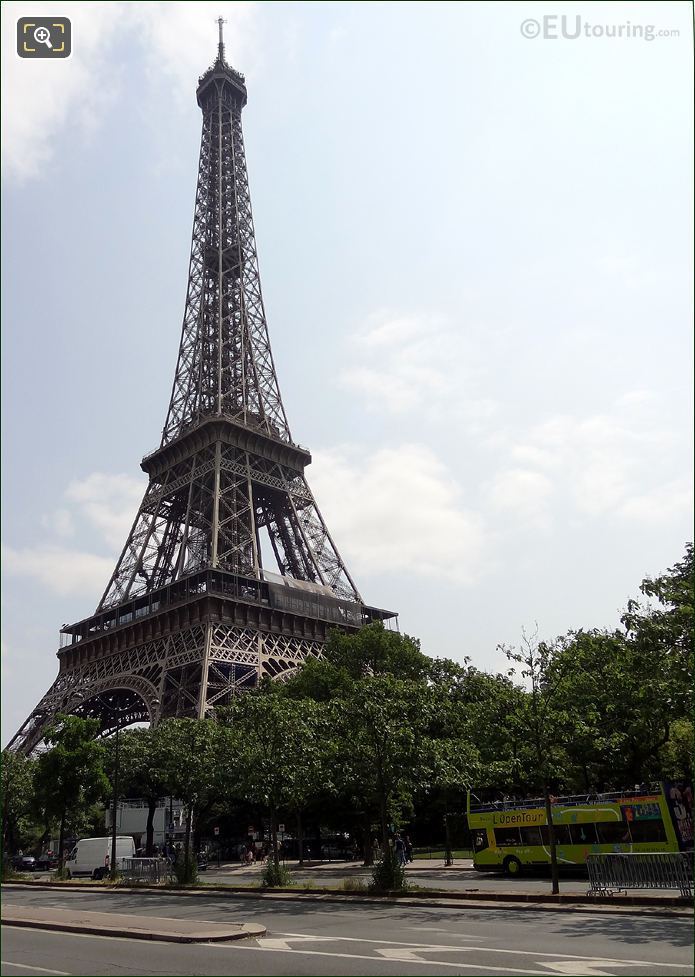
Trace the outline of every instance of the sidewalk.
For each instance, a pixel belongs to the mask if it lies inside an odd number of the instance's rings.
[[[556,895],[518,891],[486,892],[414,892],[374,894],[367,892],[341,892],[334,890],[297,886],[290,889],[265,889],[248,886],[222,885],[206,885],[188,888],[172,888],[156,886],[122,887],[111,888],[97,883],[63,882],[14,882],[3,884],[3,890],[23,889],[77,891],[88,892],[95,897],[136,893],[140,896],[155,898],[159,896],[189,898],[223,898],[271,901],[323,902],[348,904],[405,905],[421,908],[432,907],[467,909],[501,909],[548,911],[577,911],[595,913],[620,913],[670,916],[693,918],[693,907],[690,901],[674,895],[659,894],[652,896],[623,894],[614,898],[593,898],[568,893]]]
[[[298,860],[283,860],[283,863],[290,871],[323,871],[370,872],[372,867],[365,867],[361,859],[354,861],[315,861],[306,859],[300,867]],[[473,864],[472,859],[458,859],[450,866],[446,866],[443,859],[418,859],[406,865],[406,873],[437,870],[452,872],[458,869],[472,870]],[[208,871],[220,871],[232,874],[239,874],[256,870],[261,871],[266,863],[255,862],[250,865],[236,861],[231,862],[223,861],[219,864],[213,859],[208,864]]]
[[[267,928],[257,924],[247,923],[241,924],[142,916],[86,911],[78,908],[72,909],[42,908],[4,903],[2,907],[2,923],[8,925],[67,932],[72,932],[179,943],[230,941],[264,936]]]

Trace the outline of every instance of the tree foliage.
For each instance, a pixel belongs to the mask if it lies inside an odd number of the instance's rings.
[[[71,716],[58,716],[55,723],[44,736],[49,749],[38,757],[35,781],[35,794],[37,802],[47,818],[56,820],[59,825],[59,859],[63,859],[65,830],[80,819],[91,805],[107,796],[109,792],[109,782],[104,770],[106,754],[104,744],[93,739],[99,730],[99,721]]]
[[[13,854],[17,848],[21,836],[31,816],[33,803],[34,778],[36,761],[6,750],[2,754],[1,762],[2,766],[2,853]]]

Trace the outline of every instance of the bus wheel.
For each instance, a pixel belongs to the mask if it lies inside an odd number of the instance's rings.
[[[519,859],[513,856],[509,856],[503,860],[503,869],[506,875],[511,876],[516,876],[521,875],[522,865]]]

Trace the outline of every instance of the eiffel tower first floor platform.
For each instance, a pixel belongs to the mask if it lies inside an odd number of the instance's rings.
[[[155,723],[170,717],[202,717],[213,715],[216,706],[227,704],[237,692],[255,686],[262,677],[288,678],[308,655],[319,656],[330,628],[353,631],[372,621],[396,622],[395,613],[336,598],[318,585],[265,573],[263,581],[208,568],[155,591],[145,594],[62,629],[58,677],[9,744],[10,749],[28,754],[41,743],[44,733],[57,714],[68,713],[99,719],[102,735],[137,722]]]

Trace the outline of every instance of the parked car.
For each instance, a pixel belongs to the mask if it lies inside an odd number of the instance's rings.
[[[18,855],[12,858],[12,866],[16,871],[25,872],[31,872],[36,870],[36,859],[30,855]]]
[[[83,875],[87,875],[99,880],[109,873],[112,842],[111,837],[99,837],[82,839],[78,840],[75,847],[66,860],[65,866],[68,877]],[[133,858],[135,854],[135,846],[132,836],[116,836],[116,868],[120,870],[124,858]]]
[[[50,852],[41,855],[37,858],[35,867],[36,871],[52,871],[58,868],[59,861],[57,857],[54,853]]]

